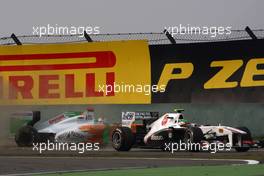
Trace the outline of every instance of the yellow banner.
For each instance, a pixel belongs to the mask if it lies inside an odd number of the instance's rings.
[[[143,90],[138,87],[142,86],[151,85],[150,59],[148,45],[146,41],[117,41],[113,42],[101,42],[70,44],[51,44],[12,46],[0,46],[0,105],[41,105],[64,104],[146,104],[151,103],[151,94],[146,94]]]

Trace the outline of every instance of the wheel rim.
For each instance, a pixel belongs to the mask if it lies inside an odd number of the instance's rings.
[[[121,144],[121,134],[119,132],[115,132],[117,133],[114,133],[113,138],[113,143],[115,147],[119,147]]]

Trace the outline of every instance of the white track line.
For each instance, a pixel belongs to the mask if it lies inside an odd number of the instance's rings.
[[[260,162],[256,160],[243,160],[247,162],[248,162],[249,165],[253,165],[261,163]]]
[[[82,157],[76,156],[78,157],[72,156],[44,156],[46,157],[40,156],[0,156],[0,158],[15,158],[26,159],[31,158],[36,159],[49,158],[53,158],[64,159],[62,158],[70,159],[74,158],[83,159],[102,159],[106,160],[115,159],[127,159],[136,160],[140,159],[147,160],[180,160],[203,161],[203,160],[208,161],[236,161],[245,162],[248,164],[259,164],[259,161],[255,160],[237,159],[217,159],[199,158],[166,158],[160,157],[162,158],[150,157]]]

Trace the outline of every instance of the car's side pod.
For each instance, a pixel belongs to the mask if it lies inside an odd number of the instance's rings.
[[[37,123],[41,118],[41,112],[39,111],[32,111],[32,120],[27,123],[27,125],[32,126],[33,127],[35,123]]]

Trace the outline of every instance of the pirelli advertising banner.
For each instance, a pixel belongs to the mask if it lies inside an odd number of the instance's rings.
[[[152,84],[161,85],[165,85],[165,92],[153,93],[152,96],[152,103],[168,103],[185,102],[190,103],[201,102],[205,103],[226,102],[241,102],[264,103],[264,40],[247,40],[243,41],[237,41],[206,43],[180,44],[172,45],[154,45],[150,46],[152,78]]]
[[[68,44],[52,44],[9,46],[0,46],[0,105],[42,105],[65,104],[140,104],[163,103],[200,103],[239,102],[264,103],[264,40],[245,40],[241,41],[164,45],[148,45],[147,41],[123,41]]]
[[[151,103],[151,95],[147,96],[139,92],[131,92],[119,91],[117,94],[113,89],[114,84],[120,84],[135,85],[140,84],[151,85],[150,58],[148,45],[146,41],[122,41],[120,42],[101,42],[73,44],[51,44],[33,45],[11,46],[0,46],[0,105],[39,105],[62,104],[147,104]]]

